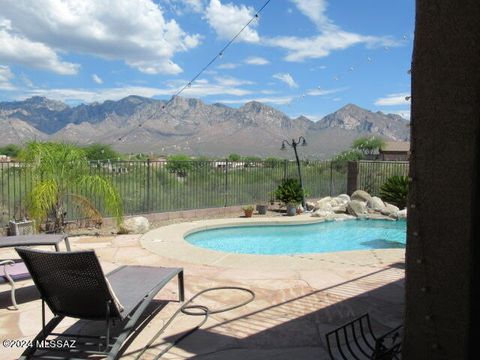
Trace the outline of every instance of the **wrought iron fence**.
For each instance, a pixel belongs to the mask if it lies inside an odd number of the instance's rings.
[[[409,162],[403,161],[358,161],[358,168],[357,189],[365,190],[372,195],[379,196],[380,189],[389,177],[396,175],[407,176],[409,171]]]
[[[230,206],[270,201],[273,192],[283,179],[298,176],[296,162],[286,161],[237,162],[225,161],[110,161],[106,162],[91,162],[90,167],[91,174],[100,174],[110,179],[120,192],[124,205],[124,213],[128,215],[157,212]],[[28,195],[34,185],[34,181],[30,169],[20,162],[0,163],[0,227],[14,219],[18,220],[27,216],[26,204]],[[336,164],[326,161],[305,161],[301,163],[304,187],[309,197],[319,197],[346,193],[347,166]],[[78,213],[72,204],[67,204],[67,219],[78,219]],[[101,211],[103,207],[101,201],[90,194],[81,194],[91,199]]]

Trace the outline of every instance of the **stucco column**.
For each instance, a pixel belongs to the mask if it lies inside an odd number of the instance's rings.
[[[406,268],[406,311],[404,349],[404,359],[467,359],[469,343],[469,329],[473,308],[480,305],[471,303],[474,266],[480,259],[475,259],[474,225],[478,215],[476,180],[478,165],[478,136],[480,128],[480,0],[417,0],[416,25],[412,71],[412,151],[410,171],[412,180],[408,213],[408,234]]]

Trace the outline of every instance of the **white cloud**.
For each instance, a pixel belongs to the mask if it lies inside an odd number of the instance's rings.
[[[203,10],[203,1],[201,0],[180,0],[184,3],[194,11],[197,12],[202,12]]]
[[[83,102],[87,103],[96,102],[101,102],[107,100],[117,100],[130,95],[135,95],[147,97],[162,96],[171,96],[177,93],[187,82],[182,80],[174,80],[167,83],[165,88],[134,86],[127,85],[113,88],[94,89],[94,90],[78,88],[56,88],[50,89],[36,88],[25,91],[21,98],[25,98],[33,96],[44,96],[51,99],[68,102]],[[243,89],[237,85],[246,82],[238,79],[230,78],[211,83],[206,79],[200,79],[184,90],[181,95],[187,97],[202,97],[216,95],[245,96],[253,93],[249,90]]]
[[[151,0],[106,0],[102,1],[86,0],[79,2],[75,0],[60,1],[56,0],[32,1],[27,3],[15,0],[4,0],[2,6],[2,15],[11,23],[11,29],[2,31],[17,42],[22,41],[30,46],[24,49],[21,56],[17,55],[14,61],[27,57],[26,65],[34,66],[39,53],[51,60],[42,67],[60,73],[75,73],[79,69],[75,64],[63,63],[57,58],[59,53],[70,52],[94,55],[107,59],[122,60],[128,65],[146,73],[154,74],[158,73],[177,74],[183,70],[171,60],[177,52],[186,51],[198,45],[201,36],[186,34],[174,20],[166,20],[160,7]],[[16,46],[18,52],[24,46]],[[0,54],[6,51],[0,48]]]
[[[289,73],[276,73],[278,74],[274,74],[272,77],[281,81],[288,85],[289,87],[294,88],[298,87],[298,85],[293,78]]]
[[[240,64],[232,63],[225,63],[218,65],[217,68],[220,69],[234,69],[240,66]]]
[[[404,105],[408,103],[410,99],[410,94],[405,92],[406,93],[399,93],[389,94],[384,97],[377,99],[374,103],[375,105],[380,106],[391,106]]]
[[[284,36],[263,39],[263,44],[274,47],[284,48],[287,52],[286,61],[299,62],[309,59],[314,59],[328,56],[333,51],[337,51],[346,49],[352,46],[362,44],[370,48],[381,46],[395,46],[400,44],[389,37],[384,37],[365,35],[344,31],[329,18],[326,13],[328,3],[327,0],[291,0],[297,7],[300,12],[316,25],[318,32],[316,35],[309,37]]]
[[[253,82],[248,80],[244,80],[228,76],[224,76],[222,77],[215,77],[215,79],[219,85],[228,86],[233,87],[231,86],[251,85],[255,83]]]
[[[246,65],[247,64],[252,65],[266,65],[270,63],[269,60],[266,59],[262,57],[250,57],[245,60]]]
[[[312,22],[316,24],[319,29],[324,30],[328,29],[333,30],[337,29],[337,26],[328,18],[326,14],[326,10],[328,5],[327,0],[291,0],[297,6],[298,10],[311,20]]]
[[[218,0],[211,0],[208,6],[205,10],[205,14],[204,16],[208,23],[216,32],[218,37],[224,39],[230,39],[238,33],[251,19],[255,14],[255,10],[251,7],[243,5],[238,6],[232,3],[223,4]],[[256,22],[252,22],[241,34],[238,38],[238,40],[251,43],[257,43],[260,41],[260,37],[255,28],[257,24]]]
[[[293,36],[269,38],[264,40],[265,44],[270,46],[279,47],[288,51],[285,60],[293,62],[300,62],[305,60],[326,57],[333,51],[343,50],[355,45],[363,44],[370,48],[378,46],[394,46],[395,42],[389,38],[383,37],[368,36],[342,31],[335,32],[324,32],[313,37],[303,38]]]
[[[11,81],[14,77],[14,75],[11,71],[9,67],[7,66],[0,65],[0,90],[15,90],[15,86],[11,83]]]
[[[92,75],[92,79],[95,83],[99,84],[103,84],[103,80],[96,74],[94,74]]]
[[[318,87],[317,88],[308,90],[306,93],[306,95],[313,96],[323,96],[332,94],[337,93],[348,89],[346,88],[329,89],[325,89]]]
[[[55,51],[51,48],[40,42],[32,41],[25,37],[17,34],[11,33],[11,27],[0,26],[0,58],[1,62],[9,64],[23,65],[29,67],[52,71],[59,74],[66,75],[77,74],[80,65],[61,61]]]

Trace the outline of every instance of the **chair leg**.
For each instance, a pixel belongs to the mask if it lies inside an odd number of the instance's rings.
[[[184,302],[185,295],[184,288],[184,278],[183,269],[182,271],[178,273],[178,284],[179,298],[179,302]]]

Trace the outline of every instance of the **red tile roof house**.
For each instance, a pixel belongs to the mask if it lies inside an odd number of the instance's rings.
[[[386,144],[379,150],[379,154],[378,159],[385,161],[408,161],[410,156],[410,142],[392,141],[384,143]]]

